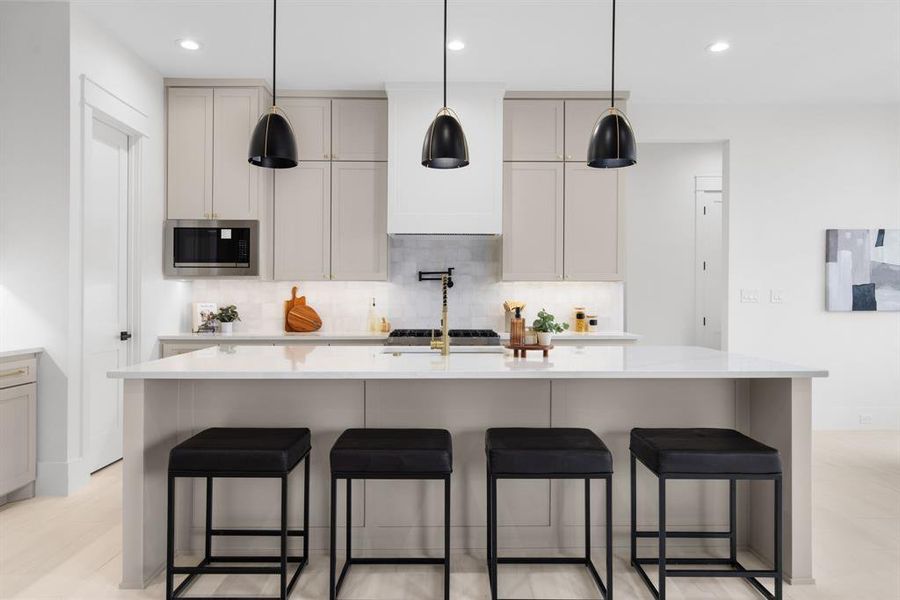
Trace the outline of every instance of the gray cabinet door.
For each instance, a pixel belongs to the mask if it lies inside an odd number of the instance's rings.
[[[562,163],[537,162],[504,163],[503,208],[503,280],[560,280],[563,274],[564,194],[564,171]]]
[[[621,215],[618,170],[594,169],[582,163],[570,163],[565,165],[565,279],[587,281],[622,280],[622,246],[620,234]]]
[[[331,208],[331,163],[327,161],[302,162],[295,168],[278,170],[275,174],[274,219],[274,279],[279,280],[326,280],[330,278]]]
[[[332,214],[331,271],[333,279],[352,280],[387,280],[387,164],[383,162],[333,162],[332,167]]]
[[[332,159],[342,161],[386,161],[388,149],[388,108],[386,99],[334,99],[332,103]]]
[[[586,163],[587,157],[587,149],[592,132],[598,118],[609,105],[609,101],[592,99],[565,100],[565,160],[569,161]]]
[[[258,215],[259,178],[260,169],[249,164],[247,160],[247,151],[250,137],[259,117],[259,88],[215,88],[214,93],[213,179],[213,217],[219,219],[256,219]]]
[[[295,98],[291,97],[278,99],[278,106],[286,113],[294,131],[298,147],[299,161],[314,161],[331,160],[331,98]]]
[[[0,390],[0,495],[4,495],[34,481],[36,476],[36,384],[30,383]]]
[[[503,104],[504,119],[503,134],[504,138],[503,157],[504,161],[562,161],[564,157],[564,102],[560,100],[541,100],[507,99]]]
[[[169,88],[167,92],[167,218],[172,219],[211,219],[213,194],[213,90],[209,88]]]

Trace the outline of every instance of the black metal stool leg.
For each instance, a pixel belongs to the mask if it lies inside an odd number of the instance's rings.
[[[348,478],[346,481],[346,506],[345,529],[345,535],[346,539],[345,546],[345,564],[351,564],[351,548],[352,526],[352,479]]]
[[[450,548],[451,494],[451,478],[449,475],[444,478],[444,599],[449,600],[450,594]]]
[[[630,563],[632,567],[636,567],[637,561],[636,543],[637,535],[637,528],[636,507],[637,501],[636,497],[637,493],[636,484],[636,457],[631,453],[630,462],[630,513],[631,517],[630,540]]]
[[[167,551],[166,574],[166,599],[171,600],[173,597],[173,588],[174,574],[173,574],[174,560],[174,477],[169,474],[167,485]]]
[[[491,595],[492,600],[497,600],[498,592],[497,557],[499,551],[499,547],[497,535],[497,479],[492,474],[490,477],[490,492],[491,502],[489,518],[490,526],[490,535],[492,542],[492,548],[490,560],[490,573]]]
[[[286,475],[281,475],[281,520],[280,543],[280,596],[281,600],[287,600],[288,563],[287,558],[287,520],[288,498],[288,480]]]
[[[605,477],[606,495],[606,519],[605,523],[606,531],[606,583],[607,589],[606,600],[612,600],[613,596],[613,528],[612,505],[613,499],[612,480],[612,476]]]
[[[729,538],[730,546],[730,558],[733,567],[737,562],[737,511],[736,507],[737,495],[737,483],[736,479],[729,479],[729,518],[730,534]]]
[[[309,557],[309,539],[310,535],[309,520],[310,494],[310,457],[308,453],[305,459],[304,474],[304,493],[303,516],[303,528],[304,532],[303,541],[303,559],[308,565]]]
[[[774,508],[775,512],[774,516],[775,524],[775,546],[774,567],[776,574],[774,581],[774,595],[776,600],[782,600],[783,590],[782,591],[783,581],[783,482],[780,475],[774,480]]]
[[[330,555],[329,596],[330,600],[335,600],[336,596],[336,507],[337,479],[332,475],[331,482],[330,509]]]
[[[206,510],[205,519],[206,523],[205,540],[205,558],[208,562],[212,555],[211,545],[212,533],[212,515],[213,493],[213,477],[206,477]]]
[[[665,477],[659,476],[659,554],[658,563],[659,567],[658,584],[658,600],[665,600],[666,588],[666,481]]]
[[[486,478],[485,482],[486,494],[486,565],[488,569],[488,575],[490,579],[491,552],[491,545],[492,547],[490,521],[491,501],[490,478],[490,472],[486,470]]]
[[[585,521],[585,529],[584,533],[585,537],[585,560],[587,564],[591,559],[591,538],[590,503],[590,479],[585,477],[584,482]]]

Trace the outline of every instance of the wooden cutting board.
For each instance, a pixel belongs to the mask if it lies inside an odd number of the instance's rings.
[[[322,320],[314,309],[306,304],[306,300],[305,296],[297,297],[298,287],[294,286],[292,289],[292,296],[290,300],[285,301],[285,332],[310,332],[319,330],[322,325]]]

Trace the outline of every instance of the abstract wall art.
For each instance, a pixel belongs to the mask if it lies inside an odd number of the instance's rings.
[[[826,310],[831,311],[900,311],[900,229],[828,229],[826,233]]]

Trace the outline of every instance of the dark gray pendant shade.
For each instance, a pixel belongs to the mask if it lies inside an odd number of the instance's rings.
[[[610,108],[599,118],[593,130],[588,148],[587,159],[588,166],[596,168],[618,168],[630,166],[636,164],[636,145],[634,135],[627,117],[621,112],[614,108]]]
[[[463,129],[456,113],[451,109],[447,107],[447,0],[444,0],[443,7],[444,11],[443,16],[443,106],[427,129],[423,145],[421,164],[427,168],[442,169],[451,169],[464,167],[469,165],[469,155],[467,142]]]
[[[298,152],[295,136],[290,123],[286,116],[280,112],[276,104],[276,64],[277,0],[273,0],[273,57],[272,61],[273,71],[273,104],[269,112],[261,117],[255,127],[251,136],[248,153],[248,163],[259,167],[276,169],[291,168],[298,165]]]
[[[429,168],[442,169],[448,169],[464,167],[469,164],[469,157],[467,141],[461,125],[455,114],[449,109],[443,107],[426,131],[422,152],[422,165]]]
[[[278,169],[294,167],[298,165],[298,152],[294,134],[291,126],[287,118],[278,112],[274,105],[269,112],[261,117],[254,129],[250,143],[248,160],[252,164],[260,167]]]
[[[598,119],[593,129],[587,152],[587,166],[597,168],[619,168],[631,166],[636,164],[636,144],[634,134],[629,121],[625,114],[615,107],[615,43],[616,21],[616,0],[612,0],[611,71],[611,105]]]

